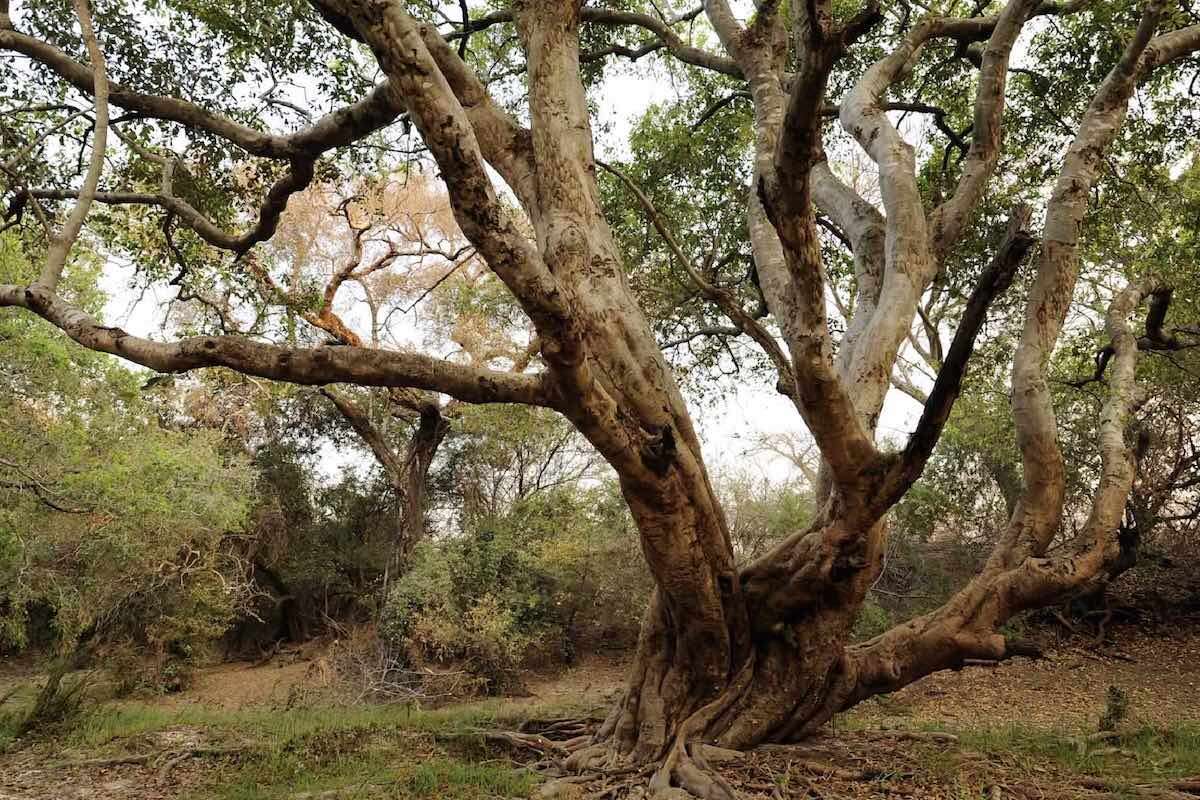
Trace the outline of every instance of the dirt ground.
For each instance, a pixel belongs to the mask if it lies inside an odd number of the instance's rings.
[[[923,726],[1032,725],[1048,729],[1074,730],[1094,726],[1103,710],[1107,688],[1116,685],[1128,694],[1131,721],[1152,726],[1184,721],[1200,721],[1200,624],[1144,631],[1132,626],[1113,628],[1102,646],[1094,647],[1074,637],[1046,636],[1044,658],[1037,660],[1017,659],[992,666],[978,666],[936,674],[889,696],[878,698],[851,712],[850,717],[878,727]],[[263,665],[240,662],[220,665],[201,671],[188,691],[163,697],[159,702],[167,706],[194,704],[225,709],[282,704],[304,690],[326,686],[334,679],[319,650],[306,653],[286,653]],[[579,663],[560,672],[534,672],[526,675],[527,696],[504,698],[505,707],[604,706],[619,693],[625,676],[625,663],[611,657],[587,656]]]
[[[1200,624],[1145,632],[1131,626],[1114,628],[1100,648],[1081,643],[1077,638],[1050,638],[1043,660],[1017,659],[990,667],[974,667],[932,675],[892,695],[872,701],[850,713],[886,728],[890,723],[940,725],[953,728],[1017,724],[1064,730],[1093,728],[1100,719],[1109,685],[1117,686],[1128,694],[1130,723],[1160,726],[1185,721],[1200,721]]]
[[[1200,722],[1200,624],[1146,631],[1133,626],[1114,628],[1103,646],[1093,647],[1085,638],[1048,638],[1046,657],[936,674],[891,696],[871,700],[835,721],[826,734],[801,749],[759,752],[718,768],[748,797],[1055,797],[1044,786],[1059,779],[1092,797],[1118,797],[1098,782],[1091,790],[1079,789],[1079,778],[1063,776],[1061,765],[986,755],[922,732],[935,728],[957,732],[1018,726],[1073,735],[1096,730],[1109,686],[1123,688],[1129,699],[1128,727],[1165,729],[1182,722]],[[96,800],[161,800],[201,796],[194,791],[238,744],[199,727],[183,725],[146,732],[141,740],[121,743],[123,752],[156,754],[121,763],[97,758],[95,754],[45,741],[0,754],[0,800],[37,800],[57,797]],[[319,649],[286,653],[265,664],[231,663],[202,671],[189,691],[154,701],[165,710],[211,709],[215,712],[293,707],[333,679]],[[568,707],[603,709],[619,694],[625,665],[611,659],[592,657],[561,673],[527,675],[528,696],[503,699],[496,712],[509,717]],[[374,796],[328,793],[290,795],[298,800],[331,800],[336,797]],[[638,796],[614,783],[612,796]],[[1146,796],[1183,797],[1200,795],[1179,792]],[[966,794],[959,792],[964,780],[976,787]],[[1043,788],[1028,788],[1032,778]],[[981,786],[991,794],[974,793]]]

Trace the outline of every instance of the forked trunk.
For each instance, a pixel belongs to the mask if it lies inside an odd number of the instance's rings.
[[[673,749],[697,740],[737,750],[768,742],[790,742],[809,735],[845,707],[854,691],[856,672],[846,649],[854,622],[869,585],[877,574],[885,526],[879,523],[852,541],[867,543],[852,556],[830,545],[845,538],[841,522],[821,522],[785,541],[769,553],[739,571],[734,604],[722,622],[729,642],[737,642],[719,680],[714,681],[704,642],[688,641],[680,615],[661,591],[656,593],[647,611],[625,692],[598,732],[596,745],[576,754],[570,763],[579,768],[612,763],[614,759],[644,764],[668,759]]]
[[[803,737],[848,705],[974,658],[998,659],[1030,651],[997,633],[1011,615],[1103,583],[1122,554],[1117,532],[1137,467],[1125,430],[1140,400],[1134,369],[1139,343],[1127,322],[1148,296],[1162,305],[1144,341],[1159,342],[1169,291],[1150,277],[1116,295],[1105,322],[1112,357],[1097,439],[1103,466],[1089,517],[1071,540],[1050,551],[1062,520],[1065,472],[1046,367],[1063,328],[1079,272],[1078,242],[1093,185],[1137,85],[1156,68],[1200,49],[1200,25],[1158,31],[1165,4],[1152,1],[1082,117],[1046,206],[1043,239],[1012,371],[1012,401],[1023,472],[1008,497],[1012,516],[980,574],[941,607],[859,645],[848,642],[855,617],[880,567],[888,510],[919,477],[949,416],[991,300],[1006,288],[1031,244],[1028,210],[1014,212],[1009,231],[967,302],[916,428],[900,452],[880,452],[873,434],[894,367],[926,292],[937,276],[955,268],[954,251],[978,212],[1001,152],[1008,57],[1031,15],[1078,12],[1085,4],[1008,0],[995,16],[924,17],[898,33],[894,48],[867,67],[838,102],[839,123],[878,167],[881,210],[840,181],[824,161],[825,86],[835,64],[882,18],[881,4],[868,0],[848,19],[828,0],[790,4],[764,2],[744,25],[725,0],[706,0],[702,7],[725,52],[719,56],[687,44],[671,28],[682,21],[558,0],[519,0],[487,16],[487,24],[515,21],[526,62],[528,128],[504,111],[464,60],[467,29],[458,48],[393,0],[311,0],[326,21],[370,47],[387,79],[366,97],[289,136],[269,136],[176,100],[114,87],[113,102],[132,112],[196,126],[258,155],[290,161],[290,169],[272,189],[256,229],[231,239],[197,213],[182,216],[205,240],[241,255],[272,233],[287,196],[308,184],[321,153],[358,140],[405,114],[436,161],[461,231],[519,303],[534,329],[545,369],[504,371],[414,353],[364,348],[330,314],[331,293],[312,323],[347,341],[340,347],[277,347],[240,336],[202,336],[165,344],[102,325],[57,296],[57,285],[102,171],[108,91],[100,48],[88,33],[91,68],[22,33],[0,11],[0,45],[32,57],[98,100],[92,170],[38,280],[28,286],[0,286],[0,306],[26,307],[86,346],[167,372],[220,365],[262,377],[315,385],[339,382],[445,393],[462,402],[511,402],[552,408],[567,417],[616,470],[658,590],[645,620],[628,689],[591,745],[572,754],[573,765],[660,763],[650,788],[681,786],[700,797],[730,800],[734,793],[704,766],[697,740],[735,748]],[[818,522],[740,570],[677,380],[633,292],[601,203],[586,92],[581,78],[579,25],[583,22],[640,26],[678,58],[745,80],[754,108],[754,181],[746,201],[755,272],[774,327],[742,310],[736,295],[709,282],[641,191],[637,196],[690,281],[767,355],[822,455]],[[925,50],[940,41],[981,46],[971,141],[948,199],[927,209],[914,149],[889,118],[887,97]],[[835,361],[815,206],[850,242],[859,292]],[[413,477],[426,469],[440,436],[433,419],[409,457]],[[509,185],[530,225],[518,224],[493,184],[492,169]],[[372,446],[397,475],[406,467],[390,448]],[[166,169],[160,205],[175,210]],[[91,31],[87,3],[78,2],[81,30]]]

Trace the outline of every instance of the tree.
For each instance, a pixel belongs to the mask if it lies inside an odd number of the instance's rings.
[[[661,761],[650,786],[679,785],[703,797],[732,794],[696,762],[695,741],[738,747],[806,736],[843,708],[969,659],[1000,659],[1029,652],[999,632],[1010,616],[1105,579],[1137,463],[1125,430],[1140,401],[1135,371],[1139,348],[1162,346],[1161,325],[1171,294],[1158,276],[1135,271],[1106,310],[1107,391],[1095,434],[1102,466],[1087,518],[1064,546],[1047,551],[1062,522],[1065,471],[1046,368],[1071,308],[1080,268],[1081,236],[1091,197],[1139,85],[1157,112],[1141,114],[1149,131],[1120,151],[1176,153],[1195,117],[1183,90],[1200,34],[1184,8],[1158,1],[1107,6],[1018,0],[969,8],[956,2],[915,19],[908,4],[762,3],[745,23],[721,0],[678,15],[530,0],[444,26],[390,0],[313,0],[311,8],[279,4],[291,27],[260,32],[263,21],[208,15],[203,4],[168,4],[160,13],[188,21],[225,60],[213,66],[176,42],[135,70],[141,31],[116,9],[109,9],[103,53],[82,0],[75,3],[87,56],[62,15],[2,12],[0,47],[31,59],[39,93],[17,101],[27,110],[46,105],[64,84],[93,98],[90,168],[79,187],[34,185],[48,177],[27,171],[11,182],[13,198],[50,223],[41,203],[74,201],[36,281],[0,287],[0,303],[36,313],[82,344],[164,372],[219,366],[278,380],[411,388],[443,393],[465,403],[514,403],[551,408],[566,417],[616,471],[656,584],[626,693],[590,745],[572,754],[572,765]],[[274,231],[288,198],[336,160],[330,151],[358,144],[378,149],[396,120],[413,127],[439,170],[461,231],[520,306],[535,332],[540,362],[534,369],[448,360],[412,351],[348,346],[299,347],[241,335],[201,335],[167,343],[134,336],[82,314],[56,293],[64,262],[91,204],[154,209],[237,258],[223,267],[235,276]],[[697,292],[763,351],[822,455],[812,523],[740,569],[685,398],[630,280],[599,190],[587,88],[601,59],[655,52],[733,81],[753,109],[749,185],[740,188],[755,276],[769,317],[746,311],[632,179],[621,180]],[[882,561],[889,510],[919,478],[959,394],[977,334],[1029,251],[1037,251],[1011,371],[1012,408],[1023,475],[1012,515],[982,570],[941,607],[860,644],[847,643],[853,623]],[[930,288],[951,277],[960,282],[978,264],[916,428],[897,452],[878,445],[874,433],[896,363]],[[261,129],[262,112],[238,107],[236,93],[207,89],[308,69],[295,43],[327,42],[333,54],[317,86],[357,87],[355,40],[365,46],[386,78],[353,101],[288,134]],[[834,355],[817,208],[851,249],[855,301]],[[233,160],[255,180],[196,177],[215,216],[253,220],[243,234],[228,233],[170,181],[188,160],[161,152],[174,142],[168,131],[198,143],[190,161],[216,173]],[[1024,30],[1035,33],[1034,51],[1072,78],[1070,92],[1029,78],[1021,115],[1006,114],[1010,58]],[[827,114],[877,167],[881,209],[839,179],[825,153]],[[482,57],[525,77],[519,116],[507,110],[479,76]],[[920,154],[903,136],[891,112],[928,114],[951,143]],[[119,189],[98,190],[110,129],[125,144]],[[1036,200],[1046,188],[1038,248],[1029,206],[997,209],[989,189],[1000,182],[1014,199]],[[974,100],[939,109],[918,96],[928,83],[951,85]],[[1021,135],[1019,153],[999,176],[1005,130]],[[920,78],[917,101],[888,100],[909,74]],[[1130,320],[1149,299],[1148,334],[1136,337]],[[702,14],[717,40],[680,32]],[[517,29],[516,46],[487,31],[511,24]],[[257,185],[267,194],[253,213],[243,199]],[[184,100],[177,63],[195,71]],[[648,38],[635,48],[621,43],[626,29]],[[493,174],[505,183],[519,210],[497,189]],[[44,156],[73,168],[53,147]],[[1098,55],[1082,63],[1081,43]]]

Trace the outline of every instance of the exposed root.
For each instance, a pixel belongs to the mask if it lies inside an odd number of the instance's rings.
[[[248,753],[249,749],[243,746],[220,747],[216,746],[197,746],[181,749],[170,749],[154,753],[139,754],[58,762],[53,765],[55,769],[100,769],[128,765],[154,766],[160,764],[159,781],[164,781],[174,767],[191,757],[218,757]]]
[[[1107,792],[1106,796],[1127,796],[1131,793],[1139,797],[1156,798],[1163,800],[1193,800],[1200,795],[1200,780],[1184,780],[1161,783],[1142,783],[1130,785],[1101,778],[1085,777],[1078,780],[1076,784],[1083,788]]]
[[[557,742],[540,735],[513,731],[472,729],[460,732],[438,734],[441,739],[456,739],[460,738],[479,739],[490,743],[504,745],[515,753],[559,759],[566,756],[569,752],[562,742]]]
[[[170,758],[165,759],[157,774],[157,782],[160,784],[165,784],[170,775],[171,771],[177,766],[192,757],[193,753],[189,751],[185,751]]]
[[[572,717],[568,718],[540,719],[532,719],[524,721],[518,728],[519,732],[539,734],[548,738],[556,740],[569,740],[584,736],[590,736],[603,720],[591,717]]]
[[[959,740],[958,736],[946,732],[930,731],[881,730],[864,732],[865,736],[869,738],[890,739],[900,741],[910,741],[929,742],[943,744],[958,744]]]
[[[570,772],[579,773],[610,770],[618,766],[620,762],[620,757],[608,743],[593,743],[577,749],[566,758],[563,767]]]
[[[54,769],[85,769],[96,768],[100,769],[126,765],[145,765],[159,754],[141,754],[103,758],[96,758],[57,762],[52,765]]]

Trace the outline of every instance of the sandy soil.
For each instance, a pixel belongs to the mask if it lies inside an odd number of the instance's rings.
[[[1133,627],[1114,628],[1104,645],[1094,648],[1073,638],[1049,642],[1046,657],[1039,660],[1017,659],[991,667],[975,667],[936,674],[887,697],[871,701],[852,712],[881,725],[895,724],[936,723],[952,727],[985,727],[1017,723],[1052,729],[1094,728],[1102,712],[1108,687],[1113,684],[1128,693],[1130,722],[1157,725],[1186,720],[1200,721],[1200,624],[1145,632]]]

